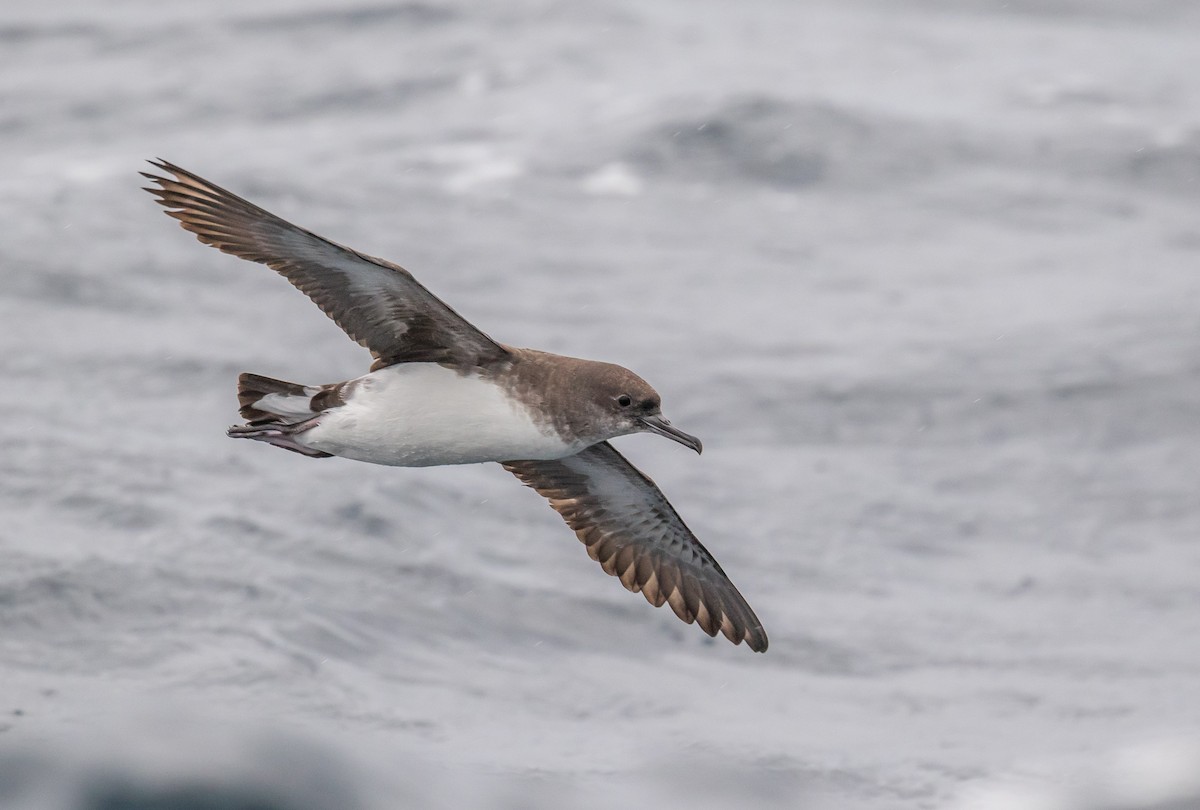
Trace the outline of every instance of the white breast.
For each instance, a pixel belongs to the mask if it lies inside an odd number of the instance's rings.
[[[295,437],[300,444],[335,455],[378,464],[401,466],[425,466],[513,460],[561,458],[579,451],[583,446],[566,444],[551,428],[538,426],[525,409],[496,384],[431,363],[407,363],[385,368],[358,379],[347,403],[320,416],[316,427]]]

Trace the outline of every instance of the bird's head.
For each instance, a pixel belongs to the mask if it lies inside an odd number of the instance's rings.
[[[593,426],[607,438],[634,433],[645,432],[663,435],[699,453],[703,450],[699,439],[674,427],[662,414],[660,395],[643,378],[620,366],[604,363],[594,363],[593,373],[589,374],[586,394],[593,417]]]

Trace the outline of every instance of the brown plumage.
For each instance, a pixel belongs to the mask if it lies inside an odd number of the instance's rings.
[[[255,406],[267,395],[276,394],[297,400],[307,400],[308,417],[344,405],[354,381],[346,381],[318,386],[305,386],[256,374],[246,372],[239,375],[238,386],[239,414],[250,424],[281,421],[279,413],[261,410]]]
[[[141,173],[159,186],[148,189],[174,218],[201,241],[232,255],[272,267],[311,299],[353,339],[371,351],[376,359],[373,369],[403,362],[435,362],[470,370],[505,359],[507,351],[434,296],[399,265],[346,248],[296,226],[191,173],[162,160],[151,162],[174,175],[174,179]]]
[[[641,473],[607,442],[598,443],[572,456],[557,460],[505,462],[504,466],[528,486],[545,496],[608,574],[618,577],[626,589],[641,593],[656,607],[666,602],[682,621],[698,623],[711,637],[720,632],[737,645],[744,640],[753,651],[764,652],[769,642],[759,619],[707,549],[696,538],[650,478]]]
[[[405,363],[433,363],[456,370],[459,378],[496,384],[537,426],[538,441],[521,445],[523,453],[541,452],[544,434],[561,440],[562,453],[584,447],[574,455],[548,460],[507,460],[498,453],[482,460],[498,460],[521,481],[547,498],[606,572],[657,607],[667,603],[680,619],[762,653],[768,639],[758,618],[712,556],[686,526],[655,484],[607,443],[608,438],[634,432],[655,432],[701,452],[699,440],[671,426],[662,415],[659,394],[635,373],[616,365],[503,346],[492,340],[432,294],[400,266],[344,247],[296,226],[179,167],[160,160],[152,164],[174,176],[145,175],[156,185],[149,190],[174,218],[202,242],[230,254],[272,267],[308,296],[353,339],[374,353],[372,372]],[[309,438],[385,386],[373,375],[323,386],[305,386],[247,373],[239,378],[239,410],[248,423],[228,430],[231,436],[258,440],[311,457],[343,456],[387,464],[402,464],[402,458],[350,455],[349,444],[314,445]]]

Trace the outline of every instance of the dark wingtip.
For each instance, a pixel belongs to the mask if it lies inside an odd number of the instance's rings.
[[[151,194],[159,196],[158,202],[166,204],[161,196],[165,190],[163,184],[169,182],[171,179],[159,175],[144,171],[139,171],[138,174],[156,184],[156,186],[144,187],[140,187],[145,191]],[[147,160],[148,163],[155,167],[168,172],[173,172],[173,167],[168,163],[160,159]]]
[[[746,639],[747,644],[752,651],[759,653],[765,653],[768,648],[768,639],[761,626],[756,628],[754,632]]]
[[[156,168],[175,175],[177,177],[193,176],[188,172],[175,165],[170,162],[160,158],[149,159],[145,162]],[[138,172],[143,176],[158,181],[169,179],[145,172]]]

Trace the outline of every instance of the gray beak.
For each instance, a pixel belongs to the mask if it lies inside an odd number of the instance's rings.
[[[702,451],[702,444],[699,439],[674,427],[661,415],[641,416],[639,419],[645,431],[655,433],[671,439],[693,450],[699,455]]]

